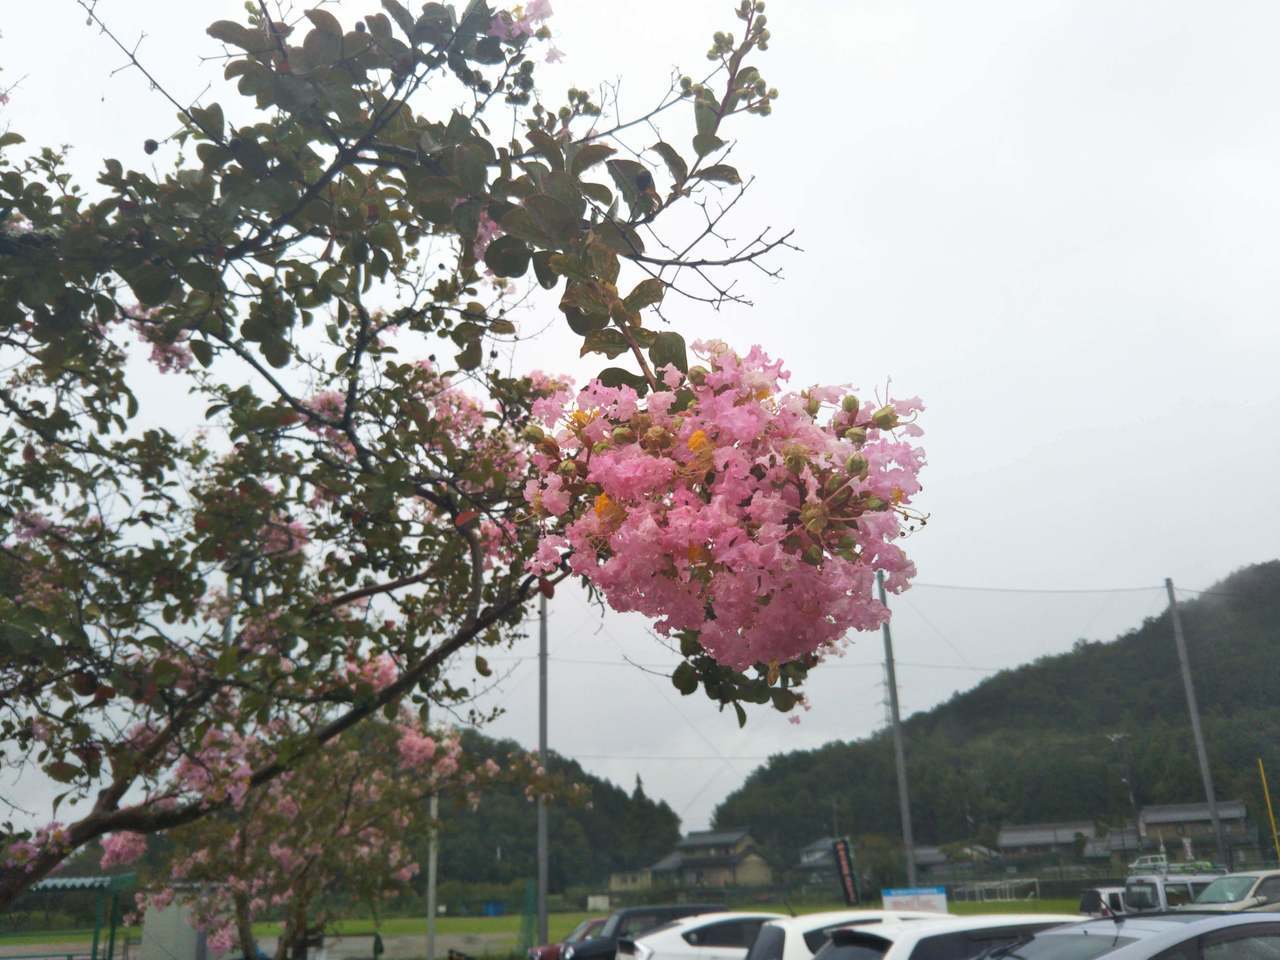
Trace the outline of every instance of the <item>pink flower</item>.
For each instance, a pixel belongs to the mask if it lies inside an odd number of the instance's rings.
[[[563,61],[565,54],[555,46],[550,46],[545,56],[545,62],[554,64]]]
[[[103,855],[100,860],[100,867],[105,870],[115,866],[133,863],[146,853],[147,846],[146,837],[142,834],[127,831],[108,835],[102,840]]]
[[[631,387],[607,387],[595,380],[579,393],[576,412],[559,416],[554,446],[541,445],[532,460],[538,472],[523,494],[537,512],[543,535],[529,571],[539,575],[556,567],[567,547],[569,567],[600,591],[613,609],[654,616],[660,633],[692,633],[707,652],[724,664],[743,670],[755,663],[785,662],[838,650],[849,631],[877,628],[889,613],[870,593],[876,569],[885,570],[889,590],[905,589],[915,569],[897,543],[925,460],[904,420],[922,408],[917,398],[873,408],[837,387],[813,387],[795,394],[781,388],[789,374],[757,346],[741,357],[720,342],[694,344],[710,365],[688,379],[671,365],[658,371],[669,388],[640,399]],[[687,390],[692,400],[673,410],[677,390]]]
[[[301,520],[277,520],[270,521],[259,533],[263,551],[267,556],[282,555],[292,555],[300,552],[309,541],[308,529]]]
[[[49,519],[39,512],[22,510],[16,512],[13,518],[16,529],[16,537],[21,542],[27,542],[43,535],[53,528],[53,524]]]
[[[490,218],[487,208],[480,213],[475,240],[473,244],[473,252],[476,260],[482,260],[489,244],[503,232],[497,222]]]
[[[429,736],[414,728],[403,726],[397,745],[400,756],[402,768],[417,769],[426,766],[436,754],[436,742]]]

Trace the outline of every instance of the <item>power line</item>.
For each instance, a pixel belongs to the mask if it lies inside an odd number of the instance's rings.
[[[986,592],[1032,594],[1087,594],[1151,592],[1163,590],[1163,586],[1149,586],[1106,588],[1031,588],[988,586],[978,586],[914,582],[911,588],[922,588],[974,592]]]

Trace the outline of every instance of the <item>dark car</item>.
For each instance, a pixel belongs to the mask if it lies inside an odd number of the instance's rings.
[[[609,916],[597,936],[563,947],[559,960],[612,960],[616,952],[619,938],[632,938],[676,919],[706,913],[725,911],[724,905],[708,904],[669,904],[640,906],[619,909]]]
[[[562,942],[533,947],[528,952],[528,960],[559,960],[563,949],[569,945],[578,943],[596,935],[603,926],[607,918],[599,917],[583,920]]]

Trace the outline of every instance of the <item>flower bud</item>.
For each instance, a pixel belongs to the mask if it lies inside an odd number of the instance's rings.
[[[602,440],[594,444],[592,448],[592,453],[596,455],[606,453],[613,448],[610,443]]]
[[[644,436],[652,425],[652,419],[649,414],[642,412],[638,412],[631,417],[630,426],[635,432],[637,436]]]
[[[823,550],[815,544],[806,549],[803,555],[804,562],[814,566],[820,565],[823,559]]]
[[[531,423],[524,428],[523,435],[524,439],[532,443],[539,443],[545,436],[544,431],[537,424]]]
[[[892,405],[885,405],[875,412],[872,417],[872,422],[875,427],[882,429],[891,429],[898,425],[898,416],[897,412]]]
[[[842,400],[842,409],[847,413],[856,415],[859,409],[860,405],[858,398],[851,394],[845,396]]]
[[[826,528],[828,521],[827,513],[824,505],[820,503],[805,503],[800,510],[800,520],[803,527],[811,534],[819,534]]]
[[[815,416],[821,411],[821,402],[816,396],[806,394],[805,411],[811,416]]]
[[[621,426],[614,429],[611,434],[611,438],[613,443],[621,446],[634,443],[636,439],[636,435],[634,431],[628,427]]]
[[[564,460],[557,466],[557,472],[562,476],[568,478],[576,478],[578,472],[576,461],[572,460]]]
[[[888,508],[889,503],[876,496],[873,495],[868,497],[864,503],[865,510],[870,511],[882,511]]]
[[[558,444],[554,437],[548,436],[544,436],[538,444],[542,452],[549,456],[558,457],[560,454],[560,449]]]
[[[823,488],[825,494],[829,495],[833,494],[846,483],[846,478],[837,473],[833,472],[828,477],[824,483]]]
[[[687,376],[688,381],[695,386],[701,386],[704,384],[709,372],[704,366],[696,365],[689,368]]]
[[[670,445],[672,441],[671,434],[663,427],[655,426],[648,429],[644,435],[644,446],[654,449],[662,449]]]
[[[850,441],[859,446],[865,443],[867,438],[867,432],[865,428],[861,427],[854,427],[845,431],[844,435],[844,439]]]
[[[853,454],[847,460],[845,466],[846,472],[851,476],[861,478],[865,478],[869,469],[869,465],[866,457],[861,454]]]

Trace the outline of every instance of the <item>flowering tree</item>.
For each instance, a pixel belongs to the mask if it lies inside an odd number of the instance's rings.
[[[162,907],[177,899],[190,904],[194,921],[209,933],[211,947],[220,954],[237,945],[241,956],[257,956],[251,924],[271,908],[284,914],[275,956],[282,960],[295,940],[324,933],[331,919],[323,895],[340,883],[347,896],[371,904],[402,891],[419,869],[405,844],[406,838],[430,828],[426,800],[430,794],[455,794],[475,806],[484,788],[498,779],[515,780],[529,792],[564,792],[564,784],[553,782],[532,758],[519,757],[504,771],[492,760],[473,765],[464,754],[456,732],[428,731],[416,715],[405,713],[394,723],[375,720],[335,738],[323,754],[280,775],[261,789],[241,794],[232,808],[170,831],[173,850],[162,876],[144,879],[144,892],[138,895],[139,907]],[[263,743],[214,737],[201,756],[181,764],[177,775],[204,789],[211,771],[229,769],[228,755],[250,765],[268,756]],[[133,862],[145,852],[145,836],[123,831],[103,839],[103,868]]]
[[[368,718],[430,703],[460,707],[473,693],[442,673],[465,650],[485,677],[483,650],[517,637],[528,599],[577,574],[615,608],[654,615],[687,658],[672,680],[744,715],[744,702],[795,707],[806,671],[838,645],[845,629],[874,627],[887,613],[866,595],[875,568],[900,590],[912,569],[896,545],[923,459],[910,442],[918,402],[867,401],[834,387],[784,393],[781,363],[710,342],[698,367],[670,323],[675,305],[737,301],[731,270],[745,264],[776,274],[767,259],[789,243],[766,230],[728,255],[708,252],[750,185],[727,160],[730,130],[743,114],[769,115],[776,96],[752,61],[770,42],[763,2],[741,0],[736,31],[715,34],[704,80],[678,76],[645,115],[625,118],[576,88],[556,107],[536,87],[536,59],[555,59],[546,0],[512,11],[426,2],[419,15],[386,0],[384,11],[347,26],[325,7],[286,23],[262,1],[247,22],[211,25],[243,105],[178,104],[180,130],[145,154],[174,154],[167,173],[139,171],[107,159],[92,196],[71,182],[56,151],[22,152],[18,133],[0,134],[0,406],[8,419],[0,439],[0,763],[37,766],[89,807],[72,822],[0,836],[0,908],[90,840],[176,828],[242,805]],[[565,378],[509,375],[496,362],[523,334],[510,307],[552,289],[583,353],[614,360],[575,397]],[[490,132],[498,107],[516,117],[511,138]],[[689,121],[688,147],[662,129]]]

